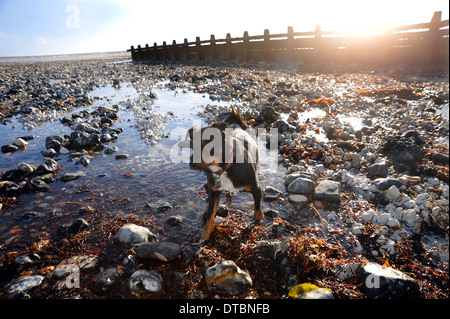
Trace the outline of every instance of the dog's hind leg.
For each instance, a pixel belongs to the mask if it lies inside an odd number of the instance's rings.
[[[221,192],[219,191],[214,191],[212,189],[209,195],[208,211],[206,212],[205,225],[201,234],[201,240],[204,241],[208,240],[211,234],[214,227],[214,221],[217,210],[219,205]]]
[[[260,187],[257,187],[256,189],[251,192],[254,200],[254,210],[255,214],[254,215],[254,219],[257,221],[262,221],[264,218],[264,214],[262,210],[261,205],[262,192]]]

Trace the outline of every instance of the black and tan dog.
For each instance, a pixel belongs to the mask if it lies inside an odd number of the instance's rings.
[[[257,222],[265,219],[261,206],[261,199],[262,195],[257,173],[258,157],[258,149],[255,139],[245,130],[248,128],[238,112],[232,106],[232,112],[225,121],[216,123],[208,127],[193,127],[188,132],[191,140],[190,145],[193,150],[190,161],[190,168],[194,170],[202,170],[207,174],[208,208],[204,216],[205,225],[201,235],[201,240],[208,240],[214,227],[214,220],[219,204],[222,191],[233,193],[243,191],[252,193],[254,201],[254,217]]]

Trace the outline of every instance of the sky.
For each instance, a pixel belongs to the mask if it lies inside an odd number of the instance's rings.
[[[321,25],[323,31],[346,30],[354,32],[367,31],[373,28],[429,22],[435,11],[442,11],[442,19],[449,19],[449,5],[447,0],[379,0],[375,1],[355,0],[229,0],[222,1],[212,0],[170,0],[166,1],[142,0],[0,0],[0,57],[124,51],[133,46],[166,42],[170,45],[174,39],[179,43],[186,39],[193,42],[198,35],[201,39],[209,39],[212,33],[217,38],[224,38],[228,32],[233,37],[242,36],[245,30],[251,35],[262,35],[267,28],[273,34],[286,32],[289,25],[296,31],[314,31],[317,24]]]

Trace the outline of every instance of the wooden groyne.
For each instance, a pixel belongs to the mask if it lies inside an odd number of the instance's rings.
[[[165,40],[161,46],[156,43],[151,47],[147,44],[143,47],[139,45],[130,49],[133,61],[149,62],[184,61],[192,60],[197,61],[233,60],[255,62],[260,61],[286,63],[292,62],[315,63],[365,63],[378,65],[395,64],[428,65],[448,65],[449,55],[449,20],[442,20],[442,11],[436,11],[430,22],[411,25],[392,27],[390,29],[366,35],[359,35],[333,31],[323,31],[318,24],[313,32],[294,32],[293,27],[288,27],[287,33],[271,34],[267,28],[263,35],[251,36],[246,32],[240,37],[231,37],[229,32],[225,38],[217,38],[213,35],[207,40],[202,40],[198,36],[195,41],[190,42],[185,38],[183,43],[177,43],[174,39],[169,46]]]

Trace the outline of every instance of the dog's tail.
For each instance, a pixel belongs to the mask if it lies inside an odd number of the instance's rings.
[[[233,107],[235,106],[231,106],[232,110],[230,116],[224,121],[231,125],[232,124],[236,124],[238,125],[244,130],[248,128],[248,126],[243,119],[240,113]]]

